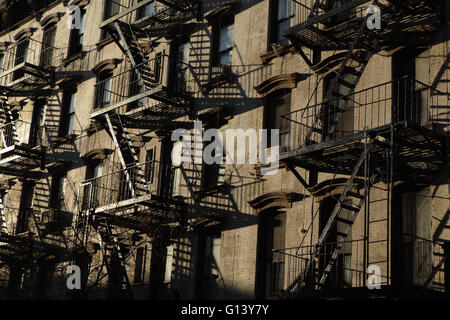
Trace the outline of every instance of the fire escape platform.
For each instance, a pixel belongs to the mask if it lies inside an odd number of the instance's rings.
[[[446,165],[445,152],[446,141],[444,136],[425,127],[409,126],[403,122],[395,124],[393,134],[394,143],[392,149],[394,156],[394,181],[406,181],[431,182]],[[356,134],[306,146],[299,149],[280,153],[280,161],[303,168],[323,172],[350,175],[354,168],[364,148],[364,132]],[[368,136],[377,136],[378,138],[371,152],[372,167],[378,171],[381,181],[387,181],[386,170],[387,155],[386,150],[390,147],[391,131],[390,124],[366,131]]]
[[[5,174],[17,176],[22,176],[27,174],[31,170],[35,169],[40,168],[43,162],[44,152],[36,148],[29,148],[28,146],[21,144],[23,145],[13,145],[6,148],[0,150],[0,172]],[[37,175],[40,172],[36,172]]]
[[[371,4],[371,1],[364,0],[349,3],[340,8],[335,8],[317,16],[312,17],[284,31],[283,35],[293,43],[298,46],[304,46],[311,49],[332,50],[343,50],[348,48],[352,43],[355,36],[358,32],[364,20],[366,8],[357,8],[357,10],[352,12],[358,5],[365,4]],[[442,22],[440,18],[440,13],[436,8],[436,4],[431,4],[421,0],[420,3],[404,12],[404,11],[393,12],[389,7],[381,6],[382,29],[378,30],[366,30],[356,48],[368,48],[374,39],[374,31],[379,41],[379,46],[387,50],[392,47],[397,47],[402,45],[406,45],[414,40],[414,44],[427,43],[433,38],[433,31],[437,30],[438,24]],[[348,15],[347,19],[341,23],[331,24],[332,18],[337,18]]]
[[[148,194],[125,200],[115,203],[95,208],[93,215],[100,217],[108,217],[111,224],[117,226],[129,228],[135,230],[148,230],[159,225],[165,225],[176,224],[180,221],[180,217],[183,213],[184,203],[173,199],[167,199],[156,196]]]
[[[26,265],[36,259],[57,259],[61,257],[64,252],[64,247],[38,240],[33,233],[26,232],[15,235],[8,235],[2,234],[0,237],[0,256],[3,261],[17,265]]]
[[[126,106],[134,102],[147,97],[154,99],[161,103],[153,103],[138,107],[138,108],[120,113],[138,120],[143,115],[153,121],[159,121],[166,119],[166,115],[176,118],[187,114],[186,110],[188,110],[192,102],[192,97],[182,94],[175,93],[164,86],[160,85],[156,85],[156,86],[146,91],[123,100],[104,108],[98,108],[89,114],[91,119],[100,117],[114,110],[116,110]]]
[[[196,17],[198,10],[198,4],[196,1],[175,1],[170,0],[166,1],[158,1],[160,2],[166,5],[166,6],[145,17],[138,19],[131,24],[134,27],[143,30],[138,36],[148,37],[149,36],[155,37],[156,36],[165,36],[170,29],[184,22],[186,22]],[[153,0],[144,0],[124,10],[112,17],[104,21],[100,24],[100,28],[114,28],[113,23],[122,19],[131,14],[135,11],[153,2]],[[190,2],[190,5],[185,5]]]

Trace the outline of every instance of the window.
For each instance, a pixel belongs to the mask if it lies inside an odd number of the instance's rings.
[[[219,185],[224,184],[225,180],[226,166],[225,168],[226,156],[225,152],[226,150],[226,130],[229,126],[226,124],[219,128],[222,135],[222,141],[220,141],[221,146],[222,144],[223,156],[222,163],[204,164],[202,184],[203,189],[207,189]],[[215,154],[212,155],[215,156]]]
[[[147,182],[147,183],[152,184],[154,180],[155,164],[154,159],[155,161],[155,148],[153,148],[146,151],[145,168],[145,178]]]
[[[136,71],[136,69],[132,69],[129,71],[130,75],[129,90],[128,89],[129,94],[129,98],[139,94],[143,93],[145,90],[144,86],[141,80],[140,80]],[[145,103],[145,97],[143,97],[128,104],[128,110],[132,110],[139,107],[143,106]]]
[[[180,168],[182,159],[182,151],[183,143],[179,141],[173,144],[172,163],[173,164],[175,168],[172,169],[173,176],[172,177],[173,184],[172,188],[171,193],[172,196],[176,196],[180,195],[180,189],[181,177],[182,173]]]
[[[104,7],[103,20],[106,20],[114,16],[119,13],[120,9],[120,0],[105,0],[104,3]],[[110,35],[107,31],[103,29],[101,33],[101,39],[99,40],[103,40],[109,37]]]
[[[71,30],[69,38],[69,46],[68,55],[69,57],[78,53],[82,51],[82,47],[84,35],[85,25],[85,16],[86,18],[85,10],[81,10],[80,15],[81,13],[80,22],[80,29],[75,28],[71,29]],[[72,14],[75,14],[75,9]]]
[[[46,110],[45,100],[37,100],[35,104],[33,112],[31,127],[29,140],[29,144],[33,147],[38,145],[38,144],[42,143],[44,131],[45,118],[45,114]]]
[[[166,247],[166,260],[164,276],[164,283],[166,284],[170,284],[171,282],[172,274],[173,256],[174,250],[174,246],[172,245],[170,245]]]
[[[232,63],[233,36],[233,30],[234,26],[235,25],[231,24],[220,29],[219,34],[218,58],[218,64],[223,65],[231,65]]]
[[[221,239],[220,235],[216,236],[210,236],[206,237],[205,245],[204,258],[204,274],[202,298],[211,299],[218,299],[222,298],[221,293],[219,289],[223,288],[223,279],[221,279]]]
[[[323,243],[319,248],[318,267],[319,273],[323,274],[331,260],[334,250],[337,249],[336,242],[342,242],[342,246],[338,250],[338,255],[324,284],[328,288],[334,288],[351,287],[354,274],[358,275],[362,271],[358,271],[355,265],[352,265],[352,230],[345,236],[345,230],[348,225],[341,221],[351,220],[353,213],[351,210],[342,207],[338,215],[339,220],[331,227]],[[328,197],[321,200],[319,211],[319,235],[323,232],[337,203],[337,199],[332,197]],[[345,204],[351,206],[355,206],[351,200],[347,200]]]
[[[288,45],[288,40],[282,36],[283,31],[289,28],[294,24],[295,10],[295,5],[294,1],[290,0],[272,0],[272,6],[273,10],[272,11],[273,16],[272,17],[271,43],[276,43],[282,45]]]
[[[83,201],[82,206],[83,210],[85,210],[98,206],[99,202],[99,195],[100,197],[99,191],[101,190],[101,186],[99,182],[100,179],[94,179],[102,176],[103,172],[103,162],[94,162],[87,165],[86,178],[91,181],[84,185],[83,190]]]
[[[291,96],[291,90],[279,90],[269,95],[266,102],[265,119],[265,129],[271,130],[272,129],[279,129],[279,141],[273,141],[272,136],[270,132],[268,132],[268,137],[270,137],[270,141],[267,146],[268,147],[280,146],[281,151],[288,146],[289,140],[289,123],[284,119],[281,116],[286,114],[290,112]]]
[[[29,48],[29,41],[28,39],[20,42],[16,47],[15,57],[14,62],[14,66],[17,66],[27,61],[28,52]],[[21,78],[25,75],[24,70],[20,69],[13,72],[13,81]]]
[[[3,72],[4,68],[3,66],[4,62],[4,54],[0,54],[0,73]]]
[[[19,212],[16,230],[16,233],[22,233],[28,231],[29,221],[30,215],[30,211],[33,205],[35,194],[35,186],[34,182],[30,181],[26,181],[23,183],[20,203]]]
[[[176,72],[177,78],[177,86],[179,90],[184,91],[187,89],[187,85],[189,74],[189,60],[191,44],[188,42],[184,42],[186,43],[182,43],[178,46],[176,70],[178,71]]]
[[[286,227],[286,214],[272,208],[268,208],[261,212],[258,219],[258,239],[257,277],[258,278],[256,291],[257,299],[266,299],[274,295],[278,295],[283,288],[285,283],[284,274],[285,269],[284,267],[285,259],[284,255],[278,254],[272,250],[285,249]]]
[[[40,61],[40,67],[44,67],[52,65],[53,52],[55,39],[56,30],[56,26],[52,24],[52,26],[45,29],[44,32],[43,36],[41,52]]]
[[[120,7],[120,0],[105,0],[104,15],[104,20],[105,20],[114,16],[119,13]]]
[[[67,180],[67,176],[66,174],[60,175],[54,175],[52,181],[52,196],[51,203],[53,208],[58,209],[63,209],[65,206],[64,202],[65,196],[65,191]]]
[[[155,9],[154,2],[151,2],[141,7],[137,10],[136,16],[136,20],[138,20],[148,16],[154,13]],[[142,2],[142,0],[138,0],[138,3]]]
[[[61,112],[60,126],[59,135],[61,137],[72,134],[74,125],[75,115],[76,92],[69,92],[71,91],[63,93],[63,104]]]
[[[110,105],[111,91],[111,86],[112,78],[113,74],[111,70],[106,71],[100,72],[97,78],[96,91],[96,102],[94,108],[99,109],[97,108],[102,108],[106,107]]]
[[[134,282],[135,285],[144,281],[145,261],[146,252],[146,248],[142,247],[138,247],[136,251],[135,258]]]

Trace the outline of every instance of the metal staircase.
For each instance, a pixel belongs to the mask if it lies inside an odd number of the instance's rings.
[[[1,130],[1,143],[3,147],[5,147],[19,143],[19,138],[17,134],[17,130],[12,111],[7,99],[3,97],[1,99],[2,112],[0,115],[0,122],[2,126],[8,124],[8,128],[5,130]]]
[[[103,218],[98,221],[97,229],[99,232],[102,242],[102,246],[103,252],[105,259],[109,258],[106,264],[109,274],[112,275],[114,274],[111,269],[113,260],[114,259],[118,260],[120,267],[120,277],[121,281],[114,284],[119,286],[120,289],[126,286],[128,295],[129,295],[130,299],[133,299],[133,295],[132,290],[128,276],[126,268],[126,258],[122,251],[121,244],[119,240],[118,236],[113,227],[109,224],[107,219]]]
[[[139,160],[138,155],[134,146],[132,138],[129,132],[122,122],[121,117],[117,112],[114,112],[110,115],[106,114],[105,116],[109,131],[118,152],[119,158],[127,180],[131,193],[133,197],[147,192],[147,183],[144,172]],[[137,168],[137,172],[131,176],[131,171],[129,167]]]
[[[367,65],[373,54],[379,50],[378,45],[378,41],[375,37],[370,46],[361,46],[362,37],[367,30],[367,21],[368,17],[366,17],[361,24],[357,33],[343,60],[340,65],[338,71],[334,72],[334,76],[323,98],[324,105],[321,111],[316,114],[310,129],[306,135],[304,143],[306,145],[311,143],[311,138],[314,132],[321,133],[324,141],[333,137],[337,126],[342,115],[347,109],[349,101],[347,96],[353,93]],[[318,0],[313,7],[312,12],[314,12],[319,8],[323,8],[324,4]],[[374,0],[373,5],[379,4],[377,0]]]
[[[364,143],[364,148],[347,182],[345,187],[340,196],[327,222],[322,231],[310,257],[302,273],[286,288],[289,293],[296,290],[300,291],[305,286],[311,285],[307,283],[309,274],[314,270],[315,260],[319,257],[321,244],[324,244],[331,231],[333,226],[338,222],[343,223],[345,227],[339,233],[339,237],[332,253],[323,272],[320,276],[319,282],[315,284],[322,288],[325,283],[331,271],[346,238],[351,230],[352,226],[365,202],[369,191],[372,178],[367,177],[367,167],[369,160],[369,155],[374,144],[375,138],[371,138],[369,142]],[[357,176],[361,176],[362,172],[364,175],[364,189],[361,195],[357,190]],[[343,218],[339,215],[343,208],[351,213],[349,217]],[[351,199],[357,199],[356,205],[349,204]]]
[[[0,220],[1,218],[0,224],[1,222],[0,229],[0,233],[1,235],[5,234],[8,235],[7,225],[5,209],[5,205],[3,202],[3,198],[4,197],[0,196],[0,216],[1,214]]]

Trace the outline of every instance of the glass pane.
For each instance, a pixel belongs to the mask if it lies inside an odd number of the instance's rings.
[[[231,65],[232,63],[232,56],[231,51],[220,55],[220,64],[223,65]]]
[[[99,164],[94,167],[93,174],[93,178],[100,177],[102,174],[102,170],[103,164],[101,163]]]
[[[233,25],[231,25],[227,27],[221,29],[220,34],[220,40],[219,51],[221,52],[228,49],[233,47]]]
[[[74,93],[73,92],[70,96],[70,100],[69,113],[71,113],[75,112],[75,102],[76,94]]]
[[[67,134],[72,134],[73,132],[74,116],[74,114],[70,114],[69,116]]]
[[[104,84],[103,97],[103,105],[109,104],[110,100],[110,94],[111,84],[111,80],[109,79],[102,84]]]
[[[278,0],[278,20],[285,18],[287,15],[287,0]]]
[[[190,44],[188,43],[184,43],[179,46],[178,54],[178,58],[179,62],[188,63],[189,61],[190,48]],[[182,65],[181,67],[183,67]]]

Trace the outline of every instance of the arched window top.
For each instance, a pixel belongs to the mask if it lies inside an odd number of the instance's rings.
[[[254,87],[257,92],[265,97],[281,89],[292,89],[297,86],[297,82],[303,79],[303,78],[300,74],[295,72],[290,74],[280,75],[272,77],[262,82],[258,85]]]
[[[248,202],[252,208],[262,211],[269,209],[288,208],[292,208],[292,202],[299,201],[303,199],[303,195],[293,192],[275,192],[271,193],[268,193],[258,197]]]
[[[118,63],[119,63],[118,59],[107,59],[100,62],[95,66],[92,69],[93,72],[98,75],[104,72],[109,72],[115,69],[116,68]]]
[[[31,37],[36,29],[32,28],[21,29],[14,37],[14,40],[18,42],[26,39]]]
[[[49,28],[53,26],[59,21],[62,14],[58,12],[52,14],[50,14],[46,16],[42,19],[40,23],[43,29],[44,28]]]

